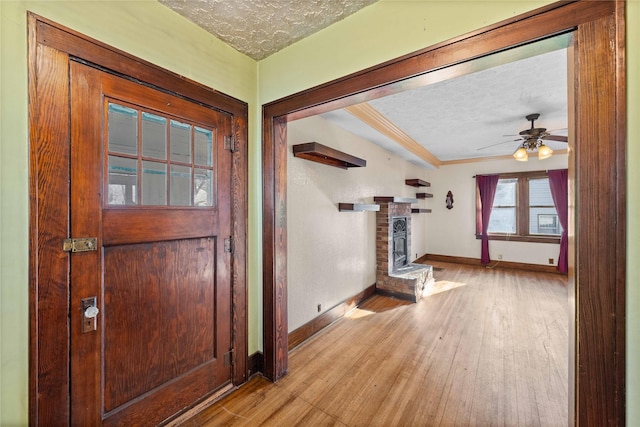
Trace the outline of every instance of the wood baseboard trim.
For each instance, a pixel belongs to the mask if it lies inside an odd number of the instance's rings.
[[[528,271],[561,274],[555,265],[544,265],[523,263],[511,262],[499,260],[492,260],[489,266],[492,268],[504,268]],[[430,261],[435,261],[484,267],[480,260],[481,259],[433,254],[426,254],[414,261],[414,262],[424,264]]]
[[[288,350],[290,351],[322,329],[344,316],[349,311],[368,298],[376,293],[376,287],[374,283],[361,292],[349,298],[338,304],[309,322],[301,326],[288,334]]]
[[[264,373],[264,361],[263,352],[258,351],[249,356],[248,363],[248,379],[255,375]]]

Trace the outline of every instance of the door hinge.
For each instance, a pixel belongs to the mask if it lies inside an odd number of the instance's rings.
[[[230,237],[224,239],[224,252],[227,253],[233,253],[234,249],[233,241],[233,237],[230,236]]]
[[[235,138],[231,135],[224,137],[224,148],[232,153],[236,153],[236,149]]]
[[[73,239],[63,239],[63,251],[68,252],[80,252],[93,251],[97,250],[97,238],[77,238]]]
[[[225,367],[231,366],[232,364],[234,350],[232,349],[223,355],[223,363]]]

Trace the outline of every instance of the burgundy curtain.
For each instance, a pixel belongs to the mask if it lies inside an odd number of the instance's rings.
[[[549,170],[548,174],[551,193],[561,226],[563,230],[561,235],[560,246],[560,252],[558,258],[558,270],[562,273],[568,273],[568,217],[568,169],[562,169],[560,170]]]
[[[490,262],[489,249],[489,241],[487,231],[493,203],[499,178],[499,175],[477,175],[476,179],[480,197],[481,211],[481,222],[478,223],[481,227],[480,231],[482,235],[481,240],[481,264],[487,264]]]

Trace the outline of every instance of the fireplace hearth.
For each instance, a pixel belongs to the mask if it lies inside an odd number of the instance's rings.
[[[376,281],[376,289],[380,293],[416,302],[421,298],[425,290],[433,284],[433,267],[426,265],[410,263],[411,245],[411,200],[403,201],[379,201],[380,209],[376,215],[376,254],[377,258]]]

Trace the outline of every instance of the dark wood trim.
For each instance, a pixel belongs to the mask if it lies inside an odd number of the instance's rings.
[[[61,240],[69,236],[69,118],[68,114],[69,94],[68,70],[70,61],[75,58],[115,73],[136,79],[142,83],[231,115],[237,150],[233,153],[231,187],[232,199],[231,224],[234,246],[231,263],[232,272],[233,360],[233,381],[236,386],[248,379],[247,285],[246,281],[248,150],[248,104],[151,64],[29,12],[28,19],[30,170],[30,231],[29,282],[30,337],[29,354],[29,425],[67,425],[70,421],[69,376],[69,254],[61,251]]]
[[[263,162],[263,327],[264,373],[267,378],[276,381],[287,373],[288,367],[287,292],[286,284],[287,266],[286,189],[287,129],[286,121],[278,117],[263,121],[263,144],[262,148]]]
[[[248,371],[249,379],[255,375],[264,373],[264,361],[263,352],[258,351],[249,356],[248,361]]]
[[[492,260],[488,267],[488,268],[513,269],[527,271],[561,274],[555,265],[545,265],[525,263],[513,262],[498,260]],[[430,261],[445,262],[459,264],[476,266],[486,268],[487,266],[481,263],[480,258],[475,258],[452,256],[433,254],[426,254],[413,262],[423,264],[429,264]]]
[[[241,114],[234,113],[232,118],[235,147],[232,157],[231,196],[231,206],[233,249],[233,255],[231,260],[232,276],[232,325],[233,329],[232,344],[234,351],[233,369],[234,368],[232,381],[236,387],[248,380],[248,284],[247,280],[248,220],[248,153],[249,149],[248,134],[248,108]]]
[[[28,20],[29,47],[29,93],[30,179],[29,316],[30,343],[29,348],[29,425],[66,425],[70,418],[69,392],[70,382],[69,359],[69,306],[70,292],[68,284],[70,269],[68,254],[61,252],[60,240],[69,237],[70,231],[69,216],[70,197],[68,185],[70,154],[70,129],[66,125],[69,120],[69,85],[68,56],[44,45],[41,54],[37,52],[35,17],[29,14]],[[46,170],[46,174],[39,175],[38,170]],[[53,126],[63,122],[64,126]]]
[[[411,77],[423,74],[437,69],[436,64],[441,67],[452,67],[462,64],[470,59],[484,56],[511,47],[523,44],[553,35],[574,30],[581,23],[588,22],[612,12],[614,8],[612,1],[600,1],[588,6],[583,5],[589,1],[560,1],[529,12],[460,36],[395,59],[263,105],[263,116],[268,117],[285,117],[289,120],[295,120],[374,99],[414,87],[421,83],[406,81]],[[449,75],[451,79],[459,72],[454,67]]]
[[[376,293],[376,285],[373,284],[357,294],[351,297],[346,299],[310,321],[289,333],[289,350],[293,349],[314,335],[321,330],[344,316],[348,312]]]
[[[608,256],[608,261],[614,257],[620,261],[614,263],[612,275],[616,280],[615,285],[611,286],[615,301],[615,354],[618,355],[609,367],[614,371],[613,387],[615,394],[615,407],[611,408],[614,416],[621,414],[618,420],[621,424],[626,425],[626,358],[626,289],[627,277],[626,270],[627,242],[626,238],[627,230],[626,226],[628,219],[626,214],[627,204],[627,135],[626,130],[627,110],[626,35],[626,2],[618,1],[614,15],[615,41],[615,50],[611,59],[614,63],[613,72],[616,82],[613,88],[608,87],[609,93],[615,91],[615,98],[612,115],[616,125],[612,127],[613,134],[611,137],[617,142],[612,148],[615,154],[605,173],[609,173],[614,176],[612,185],[616,190],[613,197],[615,201],[615,213],[616,223],[622,226],[615,228],[614,254]],[[586,317],[585,321],[591,320]]]
[[[574,52],[576,59],[574,81],[576,100],[580,106],[585,99],[594,101],[575,111],[576,134],[575,138],[576,222],[576,319],[576,380],[578,387],[576,398],[576,424],[581,425],[625,425],[625,323],[626,239],[626,94],[624,2],[618,1],[612,13],[579,26],[575,34],[576,41]],[[586,142],[588,149],[580,150]]]
[[[263,236],[265,244],[263,295],[271,297],[264,300],[265,360],[281,359],[278,370],[271,370],[267,377],[277,381],[286,371],[287,341],[274,339],[281,333],[271,328],[277,321],[286,321],[286,299],[270,298],[277,294],[286,295],[286,244],[275,245],[287,229],[274,228],[276,217],[286,210],[286,162],[274,162],[286,148],[276,137],[275,126],[282,127],[287,120],[312,116],[332,109],[344,107],[393,93],[417,83],[409,81],[411,77],[444,70],[452,77],[461,72],[463,63],[471,59],[565,32],[574,32],[574,45],[569,69],[575,69],[572,96],[575,112],[575,144],[570,140],[569,173],[576,178],[570,182],[570,192],[575,195],[576,226],[570,230],[569,284],[575,288],[576,328],[572,330],[571,341],[576,377],[569,386],[571,423],[582,425],[625,425],[625,362],[624,343],[626,260],[625,165],[626,122],[625,1],[580,1],[555,3],[330,82],[263,105],[263,136],[264,210],[265,226]]]

